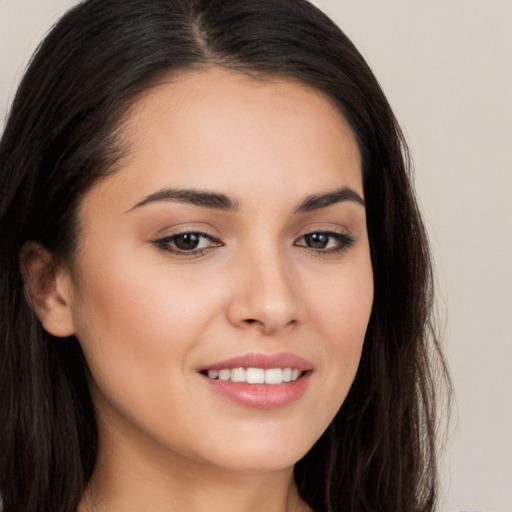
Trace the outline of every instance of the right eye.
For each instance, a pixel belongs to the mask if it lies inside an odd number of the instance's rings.
[[[200,256],[206,253],[210,249],[221,246],[223,244],[206,233],[198,232],[184,232],[171,235],[154,241],[154,244],[161,250],[180,256],[190,257],[191,256]]]

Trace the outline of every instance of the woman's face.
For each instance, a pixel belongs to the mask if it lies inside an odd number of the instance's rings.
[[[80,232],[78,247],[65,275],[72,328],[80,342],[88,362],[101,439],[107,439],[112,450],[158,454],[164,459],[246,472],[275,470],[293,465],[318,439],[342,404],[356,374],[373,299],[373,283],[363,199],[360,154],[350,127],[326,97],[295,82],[275,80],[257,81],[241,74],[215,69],[184,73],[148,93],[137,102],[123,130],[130,149],[118,172],[95,185],[84,197],[79,210]]]

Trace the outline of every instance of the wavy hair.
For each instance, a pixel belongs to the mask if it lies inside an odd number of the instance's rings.
[[[450,383],[432,323],[433,290],[430,251],[412,187],[407,148],[394,115],[374,75],[354,45],[328,17],[305,0],[87,0],[70,10],[54,27],[37,50],[17,91],[0,145],[0,481],[4,512],[74,512],[94,469],[97,453],[97,429],[87,381],[87,366],[76,338],[56,339],[44,331],[26,299],[19,264],[19,250],[28,239],[39,242],[60,259],[71,256],[78,234],[76,216],[78,203],[96,181],[116,171],[116,164],[124,153],[117,136],[125,116],[137,98],[172,72],[220,65],[263,80],[272,76],[297,81],[325,93],[338,107],[356,135],[363,162],[363,179],[374,280],[374,301],[359,369],[347,398],[328,429],[295,468],[295,477],[301,496],[316,512],[362,511],[433,512],[437,496],[438,391],[441,382]]]

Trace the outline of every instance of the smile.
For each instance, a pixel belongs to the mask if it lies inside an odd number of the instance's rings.
[[[241,406],[260,409],[274,409],[286,406],[300,399],[307,391],[314,369],[313,364],[309,361],[294,354],[281,352],[272,354],[252,353],[221,361],[199,368],[199,373],[211,391],[225,399]]]
[[[222,381],[228,381],[238,383],[277,385],[295,381],[304,373],[295,368],[288,367],[282,368],[271,368],[267,369],[250,367],[248,368],[239,367],[239,368],[228,369],[228,368],[219,370],[215,369],[209,370],[206,373],[210,379],[214,379]]]

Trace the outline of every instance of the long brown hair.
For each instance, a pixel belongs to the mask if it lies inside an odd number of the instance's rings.
[[[74,512],[94,468],[97,452],[97,431],[87,380],[87,366],[76,338],[62,341],[45,332],[25,299],[18,257],[23,242],[36,240],[60,258],[71,255],[77,235],[76,212],[80,199],[99,178],[115,171],[115,161],[121,156],[115,133],[131,104],[169,71],[219,65],[260,77],[276,76],[300,81],[330,96],[355,132],[363,160],[363,177],[375,288],[374,302],[358,374],[345,402],[325,433],[305,457],[296,464],[295,477],[302,497],[318,512],[359,511],[433,512],[437,496],[437,393],[441,379],[449,380],[432,324],[433,293],[431,260],[427,240],[411,184],[407,149],[399,127],[375,77],[356,48],[328,17],[304,0],[88,0],[69,11],[51,31],[35,55],[17,92],[0,145],[0,435],[0,488],[4,512]]]

